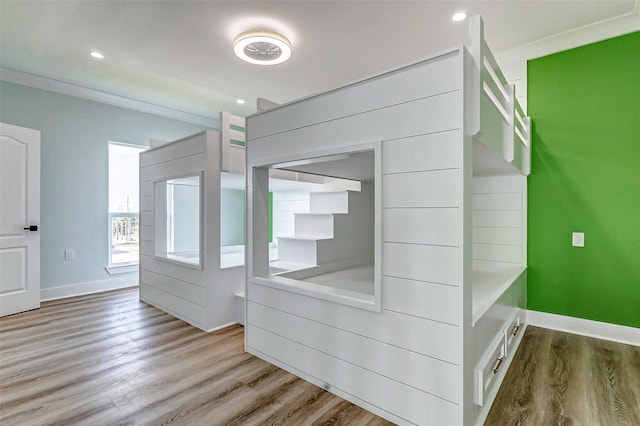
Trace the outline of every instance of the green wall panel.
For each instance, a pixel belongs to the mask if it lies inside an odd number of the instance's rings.
[[[640,328],[640,32],[630,34],[530,61],[528,65],[528,112],[534,121],[532,171],[528,181],[528,308],[534,310]],[[585,248],[571,247],[571,232],[585,232]]]

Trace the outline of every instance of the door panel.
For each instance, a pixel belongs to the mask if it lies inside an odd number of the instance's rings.
[[[0,317],[32,309],[38,308],[40,303],[40,240],[39,231],[24,230],[32,225],[39,225],[40,217],[40,131],[0,123]]]
[[[0,208],[0,235],[5,236],[18,236],[22,234],[22,226],[27,220],[26,204],[27,181],[27,155],[28,145],[20,141],[7,137],[3,133],[2,138],[2,144],[0,148],[0,177],[2,184],[2,204]]]

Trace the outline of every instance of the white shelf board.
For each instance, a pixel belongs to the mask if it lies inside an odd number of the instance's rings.
[[[326,286],[335,287],[359,293],[373,295],[374,291],[374,265],[365,265],[319,275],[307,278],[303,281]]]
[[[278,236],[277,239],[296,240],[312,241],[329,240],[333,239],[332,237],[320,236],[321,237],[307,236]]]
[[[313,265],[308,265],[291,262],[276,260],[270,260],[269,265],[269,274],[274,275],[284,272],[289,272],[308,268]]]
[[[488,270],[473,270],[472,275],[472,325],[475,325],[478,321],[500,297],[521,274],[527,268],[524,266],[513,266],[502,269]]]

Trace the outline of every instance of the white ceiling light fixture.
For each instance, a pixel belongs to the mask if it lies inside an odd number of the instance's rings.
[[[467,16],[468,16],[466,12],[462,11],[461,12],[457,12],[453,15],[451,19],[455,22],[461,22],[465,20],[466,20]]]
[[[236,100],[237,104],[243,104],[245,103],[244,99],[238,99]]]
[[[98,51],[92,50],[90,52],[90,56],[95,59],[104,59],[105,55]]]
[[[290,41],[281,34],[269,31],[250,31],[239,34],[233,41],[234,53],[241,59],[252,64],[263,65],[273,65],[282,63],[289,59],[292,53],[292,47]]]

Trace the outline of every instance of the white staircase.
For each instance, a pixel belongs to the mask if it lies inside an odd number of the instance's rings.
[[[310,213],[295,213],[294,236],[278,237],[278,262],[290,263],[307,266],[317,266],[345,260],[373,256],[373,186],[363,183],[360,191],[315,192],[310,194]]]
[[[319,213],[324,213],[328,214],[337,213],[349,213],[349,194],[355,192],[346,190],[345,191],[331,192],[319,192],[310,194],[310,214]]]

